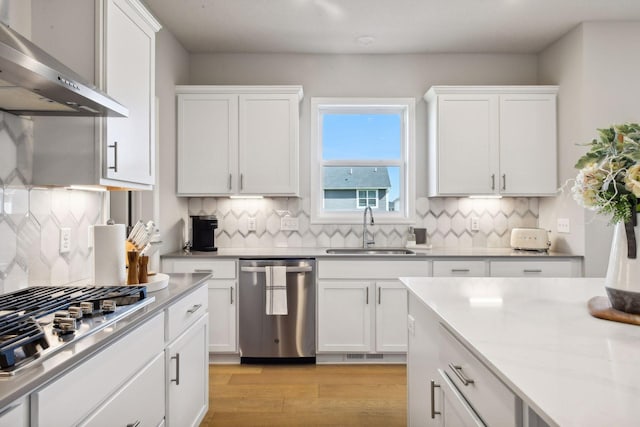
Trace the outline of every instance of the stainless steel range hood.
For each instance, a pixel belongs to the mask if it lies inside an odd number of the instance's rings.
[[[64,116],[128,117],[128,109],[84,80],[77,74],[15,31],[3,24],[0,24],[0,109],[17,115]]]

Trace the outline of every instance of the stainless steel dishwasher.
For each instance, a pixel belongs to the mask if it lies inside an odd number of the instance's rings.
[[[315,322],[316,280],[314,259],[241,259],[240,264],[238,305],[239,309],[239,340],[241,363],[315,363]],[[265,266],[284,266],[286,270],[286,285],[287,315],[266,315],[266,279]]]

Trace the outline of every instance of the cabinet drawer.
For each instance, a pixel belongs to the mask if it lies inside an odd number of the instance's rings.
[[[94,427],[127,426],[139,425],[144,426],[158,426],[165,415],[164,383],[165,379],[164,360],[164,353],[161,353],[146,367],[81,425]]]
[[[165,260],[163,266],[166,273],[210,273],[214,279],[232,279],[236,277],[236,263],[234,260],[214,261],[197,261],[169,260]]]
[[[0,410],[0,427],[28,427],[29,425],[28,408],[29,410],[27,399],[26,397],[20,399],[1,409]]]
[[[516,396],[465,347],[447,330],[441,326],[439,335],[440,349],[440,365],[457,388],[482,419],[486,425],[496,427],[517,425],[516,420],[516,407],[517,401]]]
[[[169,307],[168,312],[168,317],[167,340],[170,342],[183,332],[186,328],[208,311],[208,288],[204,284],[196,290],[181,299]]]
[[[574,276],[574,264],[570,261],[492,261],[490,264],[491,277],[570,277]]]
[[[463,260],[443,261],[434,260],[433,263],[433,277],[482,277],[486,276],[486,262],[484,261]]]
[[[430,262],[425,260],[416,261],[406,260],[389,261],[375,260],[320,260],[318,263],[318,277],[326,279],[396,279],[399,277],[426,276],[430,276]]]
[[[32,425],[39,427],[50,426],[75,425],[123,385],[150,360],[164,350],[164,314],[160,314],[117,341],[53,383],[32,394],[31,401]]]

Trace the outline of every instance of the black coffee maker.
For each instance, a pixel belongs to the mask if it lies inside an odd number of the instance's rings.
[[[192,245],[191,249],[195,251],[205,251],[209,252],[216,251],[214,234],[218,223],[216,216],[191,216],[192,228]]]

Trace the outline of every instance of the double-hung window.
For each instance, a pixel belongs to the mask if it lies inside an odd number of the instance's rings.
[[[415,102],[414,98],[312,98],[311,103],[311,222],[316,223],[362,223],[364,208],[371,207],[377,223],[406,223],[412,221],[413,202],[415,198],[414,132]]]

